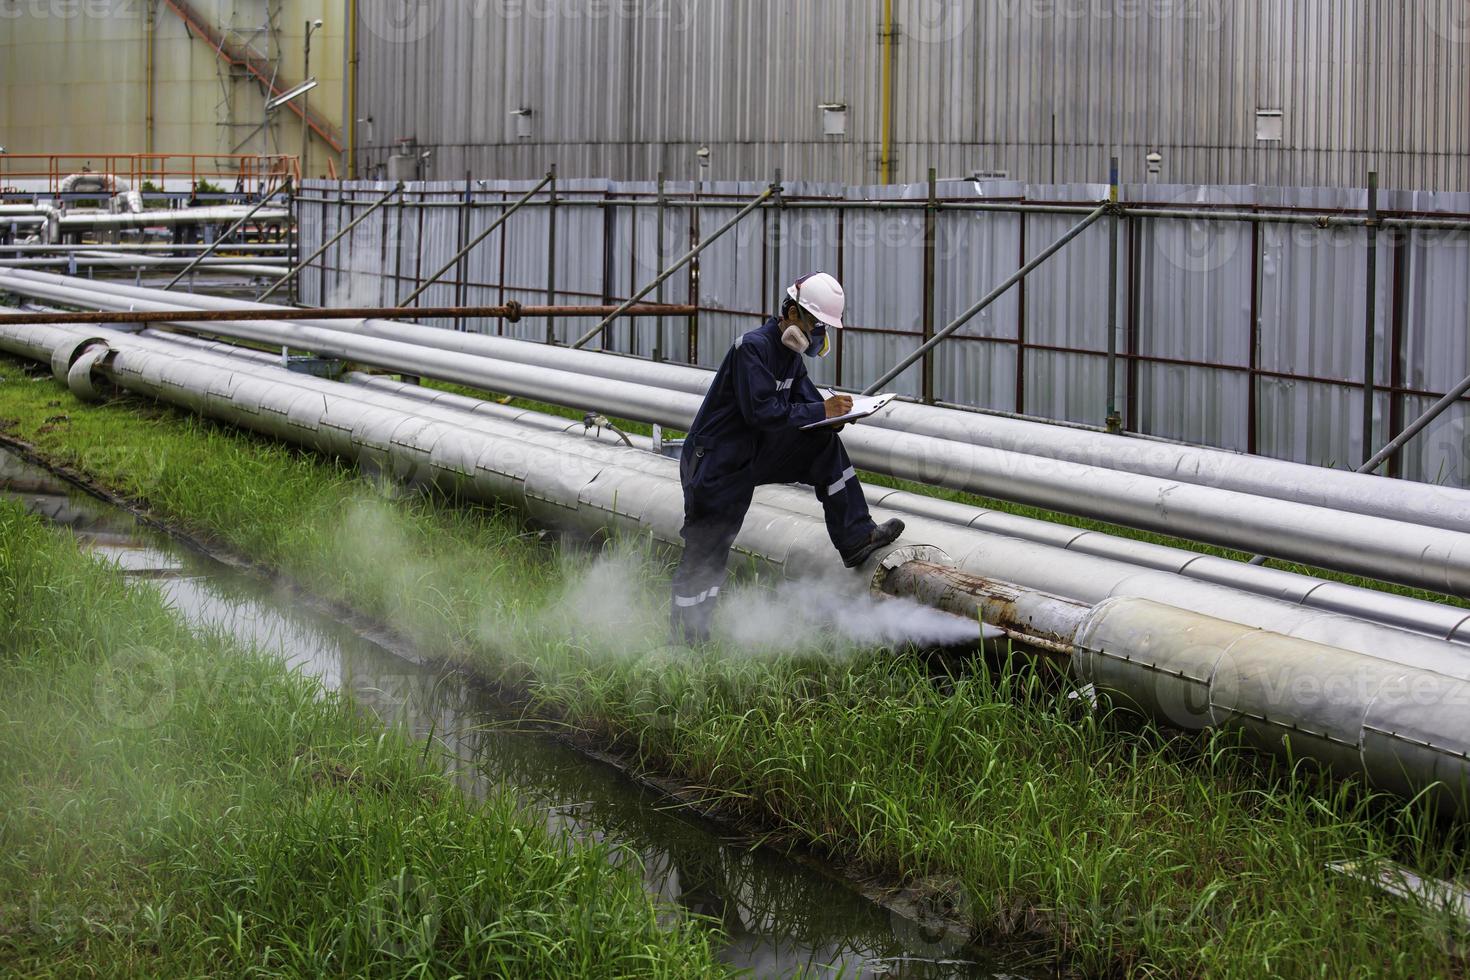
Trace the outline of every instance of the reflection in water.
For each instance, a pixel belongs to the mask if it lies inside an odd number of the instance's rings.
[[[528,812],[539,812],[549,827],[574,839],[617,844],[615,860],[639,863],[646,890],[657,899],[716,919],[729,937],[721,958],[758,976],[937,977],[993,976],[998,967],[949,937],[932,937],[915,924],[891,913],[817,871],[762,848],[724,837],[713,824],[677,812],[667,801],[543,732],[517,730],[503,706],[462,676],[408,659],[341,623],[305,609],[268,584],[186,551],[169,539],[139,526],[129,514],[77,491],[48,474],[0,450],[0,486],[34,512],[71,529],[101,557],[155,583],[185,620],[202,628],[221,629],[249,645],[280,654],[293,667],[349,694],[387,724],[400,725],[418,738],[433,737],[449,750],[454,781],[467,793],[478,798],[495,788],[507,788]]]

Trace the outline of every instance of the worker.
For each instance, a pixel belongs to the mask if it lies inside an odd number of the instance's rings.
[[[834,427],[803,429],[811,424],[842,417],[852,411],[852,398],[840,394],[823,399],[809,377],[802,357],[823,357],[830,348],[829,330],[841,330],[846,296],[834,276],[817,273],[800,278],[788,288],[780,313],[739,338],[723,360],[683,446],[679,465],[685,505],[684,554],[673,579],[672,622],[674,640],[690,644],[707,641],[730,550],[758,485],[799,482],[811,485],[823,506],[828,533],[846,568],[855,568],[903,534],[904,523],[893,519],[878,527],[873,520],[851,462]]]

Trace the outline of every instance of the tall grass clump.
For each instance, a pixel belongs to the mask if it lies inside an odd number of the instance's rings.
[[[501,795],[479,803],[465,799],[418,747],[396,734],[381,732],[339,698],[270,657],[236,648],[226,637],[192,635],[149,587],[128,587],[118,572],[85,558],[66,534],[50,530],[12,503],[0,502],[0,840],[0,971],[30,976],[444,976],[678,977],[719,975],[704,926],[654,907],[634,875],[600,847],[570,845]]]
[[[428,652],[470,664],[534,712],[601,746],[614,746],[646,771],[679,781],[716,812],[783,843],[816,850],[861,875],[877,875],[966,926],[968,938],[1025,937],[1048,945],[1082,972],[1164,976],[1427,976],[1464,972],[1460,933],[1443,911],[1387,897],[1358,878],[1329,872],[1334,862],[1401,861],[1428,875],[1454,877],[1465,871],[1463,828],[1430,823],[1423,807],[1373,797],[1356,784],[1332,784],[1305,768],[1265,764],[1224,736],[1177,737],[1062,696],[1023,663],[934,663],[908,652],[805,637],[790,650],[715,644],[694,652],[664,647],[666,569],[635,549],[608,547],[599,554],[550,546],[508,513],[458,507],[419,496],[391,497],[334,464],[149,405],[72,408],[72,423],[40,433],[39,385],[0,385],[0,416],[15,417],[19,434],[170,519],[242,550],[310,588],[394,624]],[[935,955],[957,954],[956,940],[936,939]]]

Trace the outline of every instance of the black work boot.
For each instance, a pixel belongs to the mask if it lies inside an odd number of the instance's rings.
[[[896,519],[891,519],[880,525],[876,526],[865,542],[852,551],[842,555],[846,568],[855,568],[861,565],[878,550],[896,541],[904,533],[905,525],[903,521]]]

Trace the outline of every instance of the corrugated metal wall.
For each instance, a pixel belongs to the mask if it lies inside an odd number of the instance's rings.
[[[1162,180],[1175,183],[1361,186],[1374,168],[1388,187],[1470,191],[1470,15],[1463,0],[993,0],[984,3],[893,0],[892,141],[898,180],[923,180],[929,166],[952,178],[987,170],[1032,183],[1104,180],[1112,151],[1122,158],[1124,180],[1143,180],[1149,150],[1163,154]],[[359,115],[374,117],[370,147],[365,126],[358,134],[363,167],[383,164],[395,140],[411,138],[434,151],[425,177],[530,177],[556,163],[563,175],[639,179],[768,179],[778,166],[788,179],[864,184],[881,182],[884,58],[884,0],[479,0],[465,3],[361,4]],[[848,106],[846,135],[824,136],[822,103]],[[1281,141],[1257,140],[1257,110],[1281,112]],[[515,109],[530,109],[528,135],[518,136]],[[700,175],[695,150],[710,147],[708,172]]]
[[[1136,185],[1123,188],[1130,209],[1120,231],[1117,401],[1129,431],[1324,465],[1354,467],[1365,458],[1361,417],[1366,298],[1366,230],[1360,226],[1150,217],[1133,208],[1164,205],[1345,214],[1365,207],[1365,192],[1327,189]],[[738,336],[776,308],[785,283],[816,268],[833,271],[847,286],[850,315],[834,354],[814,365],[816,380],[860,389],[918,346],[927,330],[944,327],[1077,222],[1080,215],[994,210],[926,210],[927,184],[851,188],[827,184],[788,184],[784,206],[757,210],[666,283],[663,300],[698,305],[698,316],[619,321],[607,330],[601,347],[645,357],[654,355],[655,331],[663,358],[715,367]],[[936,349],[929,395],[939,401],[1099,425],[1105,421],[1109,233],[1106,220],[1092,227]],[[543,197],[515,214],[419,301],[431,305],[497,305],[506,301],[596,304],[624,300],[660,272],[654,185],[584,179],[558,182],[554,209]],[[1380,199],[1386,216],[1449,215],[1462,222],[1456,230],[1394,227],[1380,231],[1374,326],[1377,356],[1374,449],[1470,372],[1470,194],[1386,193]],[[307,303],[391,305],[405,297],[533,185],[523,181],[417,183],[333,248],[300,281]],[[670,261],[707,238],[765,185],[717,182],[697,189],[704,207],[689,207],[693,184],[668,184],[663,255]],[[1398,469],[1408,478],[1470,487],[1470,399],[1453,407],[1408,448]],[[385,183],[308,183],[299,202],[303,250],[313,250],[387,190]],[[1106,196],[1101,185],[1038,186],[968,181],[936,183],[935,200],[954,205],[1085,202]],[[566,344],[594,325],[593,320],[441,323],[441,325]],[[922,367],[915,364],[890,389],[923,397]],[[926,220],[933,220],[933,290],[925,290]],[[920,205],[903,209],[874,209],[886,200]]]

